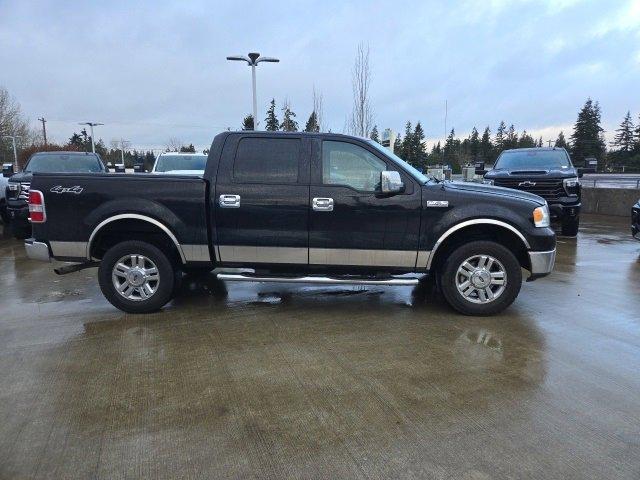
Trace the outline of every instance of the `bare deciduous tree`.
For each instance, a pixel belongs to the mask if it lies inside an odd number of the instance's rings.
[[[353,100],[353,108],[349,122],[349,129],[351,134],[363,137],[368,137],[373,124],[373,115],[370,103],[369,92],[371,81],[371,72],[369,62],[369,46],[360,42],[357,49],[356,57],[352,74]]]
[[[166,150],[168,152],[179,152],[184,143],[183,144],[182,140],[176,137],[172,137],[167,141]]]
[[[27,145],[38,141],[38,137],[34,131],[30,128],[27,120],[23,115],[19,103],[11,96],[6,88],[0,86],[0,135],[13,135],[17,136],[17,143],[21,146]],[[13,157],[11,143],[0,139],[0,153],[4,154],[11,158]]]

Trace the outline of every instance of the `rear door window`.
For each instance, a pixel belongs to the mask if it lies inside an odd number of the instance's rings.
[[[299,174],[299,163],[301,152],[301,140],[294,138],[249,138],[242,138],[238,145],[233,167],[233,178],[236,183],[288,184],[294,184],[298,182]]]

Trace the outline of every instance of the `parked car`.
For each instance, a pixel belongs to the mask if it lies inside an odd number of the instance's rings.
[[[156,160],[152,169],[152,173],[162,173],[178,175],[203,175],[207,160],[207,155],[195,153],[166,152],[159,155]]]
[[[551,272],[556,255],[555,234],[549,227],[550,216],[546,201],[534,194],[484,185],[441,182],[428,178],[376,142],[344,135],[258,132],[224,132],[214,139],[202,178],[183,175],[138,175],[34,174],[29,204],[34,236],[25,243],[29,258],[75,262],[79,265],[58,269],[59,274],[98,265],[98,279],[103,293],[114,306],[130,313],[157,311],[171,299],[182,270],[234,267],[252,269],[254,273],[218,273],[218,278],[229,281],[286,282],[333,284],[416,285],[422,273],[434,277],[450,306],[465,314],[485,315],[498,313],[512,303],[521,289],[522,267],[530,272],[529,281]]]
[[[54,152],[37,152],[30,157],[22,172],[14,174],[10,177],[6,191],[7,207],[7,212],[10,218],[13,235],[21,240],[31,235],[31,226],[29,222],[28,200],[31,181],[34,173],[42,173],[46,172],[53,173],[102,173],[107,171],[98,153],[56,151]]]
[[[553,219],[560,220],[562,236],[576,236],[579,228],[579,217],[581,206],[581,190],[580,179],[583,173],[572,165],[569,155],[565,148],[528,148],[505,150],[499,156],[492,170],[488,171],[483,178],[492,185],[505,187],[533,193],[542,197],[547,201]]]
[[[2,176],[0,176],[0,218],[4,224],[4,225],[8,225],[9,221],[9,215],[7,211],[6,198],[6,188],[8,185],[8,181],[9,177],[13,174],[13,165],[9,163],[10,164],[3,164],[2,169]]]
[[[632,207],[631,216],[631,226],[632,236],[640,241],[640,198],[637,203]]]

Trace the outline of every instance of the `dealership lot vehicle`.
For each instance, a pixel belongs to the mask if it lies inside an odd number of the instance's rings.
[[[632,236],[640,240],[640,199],[632,208],[631,217],[631,224]]]
[[[106,302],[90,270],[56,277],[48,264],[26,259],[22,242],[0,236],[0,417],[0,470],[4,478],[180,478],[190,471],[193,478],[433,478],[636,479],[640,466],[640,423],[635,420],[640,410],[640,296],[640,244],[629,236],[629,217],[583,215],[578,238],[559,239],[556,266],[551,275],[527,285],[511,308],[494,317],[476,318],[457,315],[437,295],[425,294],[426,285],[395,287],[378,286],[270,284],[218,282],[215,275],[186,276],[172,303],[160,312],[142,316],[125,315]]]
[[[583,173],[572,165],[569,155],[565,149],[553,147],[551,148],[528,148],[505,150],[499,156],[492,170],[485,174],[485,180],[494,185],[516,189],[533,193],[542,197],[547,201],[552,217],[557,219],[561,222],[562,234],[568,236],[575,236],[579,228],[579,219],[581,204],[581,187],[579,178]]]
[[[333,134],[285,134],[226,132],[215,137],[203,178],[171,175],[35,175],[29,201],[34,237],[25,244],[30,257],[47,260],[51,257],[93,265],[99,259],[99,280],[103,293],[114,306],[132,313],[153,312],[171,300],[181,271],[210,270],[215,267],[252,268],[253,274],[220,274],[220,278],[232,281],[291,282],[332,284],[347,283],[401,285],[418,283],[419,277],[398,277],[410,273],[433,274],[449,304],[463,314],[495,314],[511,304],[521,288],[521,267],[530,271],[530,280],[550,273],[555,257],[555,235],[549,227],[550,215],[544,199],[532,194],[482,185],[444,183],[429,179],[373,141]]]
[[[207,155],[195,153],[163,152],[157,158],[152,169],[152,173],[160,173],[180,175],[203,175],[207,160]]]
[[[7,212],[10,218],[14,236],[21,239],[28,237],[31,233],[31,227],[29,220],[28,202],[30,186],[34,173],[50,172],[61,173],[103,173],[107,170],[99,155],[93,153],[56,151],[54,152],[39,152],[32,155],[25,166],[23,171],[12,175],[9,179],[6,191],[7,205]]]
[[[6,174],[5,171],[5,165],[3,165],[3,172],[0,176],[0,218],[6,226],[10,220],[9,215],[7,211],[6,196],[6,191],[8,184],[8,179],[12,172],[12,165],[8,163]]]

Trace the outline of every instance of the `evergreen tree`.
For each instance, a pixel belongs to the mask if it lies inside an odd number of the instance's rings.
[[[588,157],[602,158],[606,148],[604,143],[603,134],[604,131],[600,125],[601,119],[600,108],[597,102],[594,103],[591,98],[588,98],[578,115],[571,138],[571,142],[572,146],[571,151],[573,159],[577,161],[581,161]]]
[[[542,147],[543,145],[543,143],[542,136],[540,136],[537,143],[537,147]]]
[[[630,112],[628,111],[620,126],[616,131],[617,132],[612,143],[612,146],[617,147],[619,151],[625,154],[629,154],[633,151],[635,142],[634,135],[634,128]]]
[[[195,148],[193,144],[189,144],[189,146],[183,146],[180,148],[180,152],[183,153],[196,153]]]
[[[315,111],[312,111],[311,115],[310,115],[305,127],[304,131],[307,132],[313,132],[317,133],[320,131],[320,127],[318,123],[317,116]]]
[[[504,149],[510,149],[517,148],[518,146],[518,136],[515,130],[515,128],[513,124],[511,124],[507,132],[507,134],[504,143]]]
[[[445,163],[451,164],[456,163],[457,157],[456,152],[457,148],[457,143],[455,137],[455,131],[453,128],[446,140],[443,151]]]
[[[253,116],[250,114],[244,117],[243,121],[242,130],[248,131],[249,130],[254,130],[254,121]]]
[[[298,131],[298,124],[296,120],[295,121],[296,114],[292,111],[287,101],[282,109],[283,113],[283,119],[280,125],[280,130],[287,132],[294,132]]]
[[[532,148],[537,146],[537,143],[535,139],[524,130],[517,143],[518,148]]]
[[[505,139],[506,127],[504,121],[501,121],[496,133],[496,136],[494,144],[496,150],[496,154],[498,154],[505,148],[505,144],[506,138]]]
[[[412,131],[411,121],[407,121],[405,128],[405,136],[402,142],[401,150],[402,152],[401,158],[410,164],[413,160],[412,141],[413,132]]]
[[[400,135],[398,135],[394,141],[393,148],[393,153],[401,158],[403,158],[402,149],[402,140]]]
[[[469,140],[469,153],[474,160],[479,156],[480,150],[480,146],[479,133],[474,125],[470,135]]]
[[[267,112],[267,116],[265,119],[265,126],[266,131],[278,131],[279,127],[279,122],[276,115],[275,110],[276,108],[275,99],[272,98],[269,108]]]
[[[422,167],[426,164],[427,156],[424,143],[425,135],[422,127],[420,121],[418,121],[414,129],[412,136],[412,149],[414,153],[413,165],[417,167]]]
[[[377,125],[374,125],[370,135],[370,139],[378,143],[380,143],[379,134],[378,132]]]
[[[636,153],[640,153],[640,116],[639,114],[638,123],[634,132],[635,143],[634,144],[634,150]]]
[[[493,145],[491,139],[491,135],[490,128],[487,126],[484,131],[480,141],[479,150],[480,155],[485,162],[490,162],[492,155]]]
[[[563,148],[568,149],[569,147],[566,141],[563,131],[560,131],[556,140],[554,146],[558,148]]]

